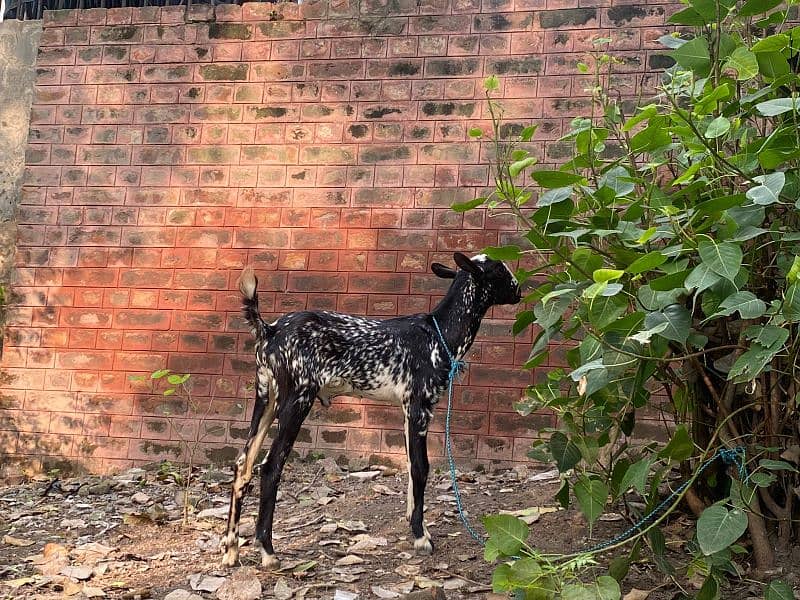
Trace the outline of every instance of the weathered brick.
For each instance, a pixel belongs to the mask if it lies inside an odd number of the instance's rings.
[[[429,77],[460,77],[471,76],[480,74],[482,65],[482,60],[477,58],[428,58],[425,62],[425,75]]]
[[[597,9],[593,8],[571,8],[558,10],[542,11],[538,13],[540,28],[547,29],[564,28],[569,26],[576,27],[588,26],[589,27],[597,25]]]

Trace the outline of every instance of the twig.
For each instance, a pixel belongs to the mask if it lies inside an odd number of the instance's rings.
[[[319,522],[325,519],[325,515],[321,514],[313,519],[304,523],[299,524],[292,526],[284,528],[282,532],[289,532],[297,530]]]

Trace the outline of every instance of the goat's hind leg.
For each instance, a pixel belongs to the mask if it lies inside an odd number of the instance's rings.
[[[260,543],[262,556],[262,566],[274,570],[281,565],[275,554],[272,539],[273,520],[278,488],[283,468],[303,423],[313,404],[315,397],[314,393],[300,395],[293,393],[286,396],[287,401],[282,401],[279,409],[277,434],[272,444],[267,458],[262,467],[261,474],[261,488],[259,514],[256,529],[256,539]]]
[[[247,440],[242,451],[237,458],[235,468],[226,534],[221,543],[223,550],[222,564],[226,566],[233,566],[238,559],[239,547],[239,538],[238,533],[242,504],[246,489],[252,478],[255,460],[274,418],[277,399],[270,389],[270,385],[266,377],[260,385],[257,376],[256,385],[256,400],[253,415]]]
[[[410,467],[409,494],[409,503],[413,499],[413,507],[410,518],[412,533],[414,537],[414,549],[417,554],[428,555],[432,553],[434,549],[430,534],[424,522],[424,499],[425,489],[429,472],[429,462],[427,450],[427,432],[432,414],[428,407],[432,404],[423,404],[413,400],[406,408],[406,442]]]

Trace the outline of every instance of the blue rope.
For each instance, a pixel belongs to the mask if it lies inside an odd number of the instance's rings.
[[[465,528],[473,539],[482,545],[486,542],[481,535],[474,530],[469,521],[464,510],[456,475],[456,467],[452,451],[451,432],[450,434],[454,380],[465,367],[464,361],[456,359],[450,350],[435,317],[431,317],[450,364],[448,379],[448,399],[445,428],[445,444],[452,486],[459,516]]]
[[[450,363],[448,378],[448,400],[445,427],[445,444],[452,486],[459,517],[470,536],[481,545],[485,545],[485,539],[472,527],[464,510],[460,491],[457,480],[455,461],[452,453],[451,430],[451,422],[454,379],[462,372],[466,365],[464,361],[456,359],[450,350],[446,342],[436,318],[432,316],[433,322],[442,345]],[[657,516],[694,481],[695,477],[686,481],[667,496],[660,504],[625,531],[611,539],[591,547],[584,553],[594,553],[624,541],[633,535]],[[731,449],[725,448],[719,449],[700,466],[697,475],[701,474],[718,458],[722,459],[726,464],[737,466],[740,481],[746,483],[749,478],[745,462],[745,447],[739,446]]]
[[[628,529],[611,539],[591,547],[584,553],[594,553],[624,541],[635,534],[658,515],[694,481],[696,477],[686,481],[677,488],[665,499],[649,513],[642,518]],[[716,453],[706,460],[700,467],[697,474],[699,477],[717,458],[721,458],[726,464],[732,464],[737,466],[740,480],[745,483],[749,478],[745,463],[745,448],[741,446],[730,449],[724,448],[718,449]]]

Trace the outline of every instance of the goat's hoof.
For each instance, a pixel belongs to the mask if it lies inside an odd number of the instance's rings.
[[[228,548],[224,553],[221,562],[222,566],[229,567],[233,567],[238,560],[238,548]]]
[[[262,567],[269,570],[274,571],[278,570],[281,564],[280,560],[273,554],[268,554],[262,550],[261,563]]]
[[[422,537],[414,540],[414,550],[417,555],[427,556],[432,554],[434,549],[433,543],[429,537]]]

